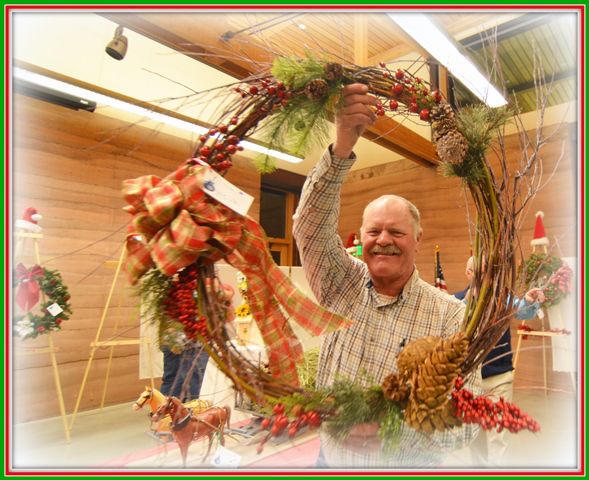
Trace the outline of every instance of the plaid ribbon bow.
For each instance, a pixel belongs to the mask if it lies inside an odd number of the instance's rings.
[[[127,233],[127,268],[132,284],[136,284],[140,277],[155,265],[166,275],[170,275],[202,258],[212,263],[222,258],[246,275],[248,283],[248,298],[252,314],[268,349],[268,357],[273,376],[298,387],[296,365],[302,356],[302,346],[289,325],[285,313],[313,335],[320,335],[349,325],[350,321],[317,305],[298,290],[289,278],[274,262],[267,247],[267,239],[261,226],[250,217],[242,217],[205,194],[201,188],[205,166],[184,165],[163,180],[155,176],[145,176],[123,182],[123,192],[129,205],[124,209],[135,216]]]
[[[40,286],[37,280],[44,276],[44,269],[38,265],[33,266],[29,271],[21,262],[15,267],[15,278],[19,286],[16,296],[16,300],[17,304],[23,311],[28,312],[39,302],[40,292]]]

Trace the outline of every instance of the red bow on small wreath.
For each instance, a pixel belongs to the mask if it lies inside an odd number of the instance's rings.
[[[19,287],[16,296],[16,300],[17,304],[23,311],[28,312],[39,302],[40,292],[40,287],[37,280],[43,277],[44,273],[43,269],[38,265],[33,266],[29,271],[21,262],[16,267],[15,277]]]

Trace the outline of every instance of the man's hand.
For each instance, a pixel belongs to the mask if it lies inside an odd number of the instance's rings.
[[[536,302],[543,303],[545,300],[545,296],[542,289],[538,288],[534,288],[530,290],[525,294],[524,298],[527,303],[532,303]]]
[[[336,112],[335,120],[336,130],[336,140],[334,144],[332,152],[335,156],[348,159],[355,145],[367,125],[373,125],[376,119],[376,115],[372,107],[376,107],[377,99],[373,96],[367,94],[368,90],[367,86],[363,84],[352,84],[344,86],[342,94],[343,96],[343,104],[340,109]]]
[[[348,435],[341,445],[346,448],[361,453],[367,453],[379,451],[381,446],[381,441],[378,435],[378,431],[380,426],[378,423],[360,423],[351,428]]]

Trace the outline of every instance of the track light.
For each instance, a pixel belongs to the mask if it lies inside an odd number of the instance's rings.
[[[123,35],[123,27],[119,25],[116,29],[113,39],[108,43],[105,49],[106,53],[113,58],[117,60],[121,60],[124,58],[127,51],[128,43],[127,37]]]

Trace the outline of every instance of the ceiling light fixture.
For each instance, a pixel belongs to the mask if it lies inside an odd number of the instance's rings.
[[[475,65],[460,52],[455,43],[446,36],[426,15],[420,14],[396,13],[387,15],[439,62],[458,80],[481,100],[492,108],[506,105],[507,101],[503,96],[489,81],[485,76],[481,74]]]
[[[91,101],[137,115],[142,118],[146,118],[200,135],[207,133],[209,128],[177,118],[102,94],[58,80],[17,67],[13,68],[13,74],[15,78],[20,79],[69,94],[79,96]],[[274,158],[291,163],[301,163],[304,159],[283,152],[271,149],[249,140],[244,140],[240,143],[245,149],[268,155]]]
[[[119,25],[116,29],[113,38],[109,42],[105,48],[106,53],[113,58],[117,60],[122,60],[125,56],[127,51],[128,45],[128,41],[127,37],[123,35],[123,27]]]

